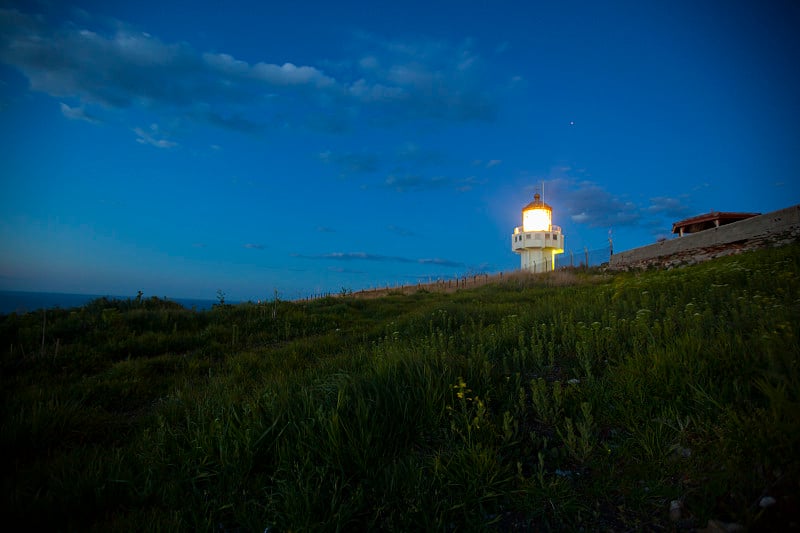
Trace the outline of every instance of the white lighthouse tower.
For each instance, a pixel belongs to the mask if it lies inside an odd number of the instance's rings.
[[[534,194],[534,200],[522,209],[522,226],[515,228],[512,237],[512,251],[521,255],[521,269],[533,272],[545,272],[555,269],[555,256],[564,252],[564,237],[559,226],[552,225],[552,207],[542,201],[539,194]]]

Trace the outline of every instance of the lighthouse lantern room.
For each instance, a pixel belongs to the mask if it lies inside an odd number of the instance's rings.
[[[521,269],[533,272],[544,272],[555,269],[555,256],[564,252],[564,238],[560,227],[552,224],[552,207],[543,202],[539,194],[534,194],[534,200],[522,209],[522,226],[515,228],[512,237],[512,251],[521,255]]]

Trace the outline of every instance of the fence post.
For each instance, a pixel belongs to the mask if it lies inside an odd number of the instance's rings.
[[[585,261],[586,267],[588,270],[589,264],[589,258],[588,247],[584,247],[585,255]]]

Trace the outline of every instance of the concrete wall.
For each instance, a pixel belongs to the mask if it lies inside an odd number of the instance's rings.
[[[791,207],[684,236],[614,254],[610,260],[609,269],[622,269],[646,267],[654,264],[667,265],[678,263],[689,263],[718,256],[777,243],[784,243],[800,241],[800,204]]]

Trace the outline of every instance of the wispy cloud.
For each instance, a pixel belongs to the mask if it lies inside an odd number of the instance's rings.
[[[333,266],[329,266],[327,269],[328,271],[347,274],[364,274],[367,272],[360,270],[350,269],[346,268]]]
[[[163,149],[176,147],[178,143],[162,138],[157,138],[162,135],[160,129],[157,124],[151,124],[149,130],[145,130],[141,128],[134,128],[133,130],[137,137],[136,142],[141,144],[145,144]]]
[[[451,180],[443,176],[425,177],[417,175],[405,175],[401,176],[391,175],[384,180],[384,187],[400,192],[412,192],[426,191],[444,188],[452,184]]]
[[[227,116],[210,110],[195,115],[200,117],[212,125],[224,129],[249,134],[255,134],[264,130],[265,126],[259,123],[243,117],[240,113],[236,113]]]
[[[385,169],[391,169],[392,180],[397,180],[396,176],[410,173],[412,168],[415,172],[438,166],[444,162],[444,155],[438,151],[421,148],[417,143],[407,142],[394,149],[384,153],[361,151],[363,152],[335,152],[329,149],[316,154],[316,158],[326,164],[338,167],[342,176],[352,176],[360,174],[373,174]]]
[[[349,174],[358,173],[371,173],[376,172],[379,168],[379,155],[370,153],[335,153],[329,150],[318,153],[317,158],[324,163],[338,166],[345,172]]]
[[[383,183],[383,187],[402,193],[409,192],[419,192],[435,190],[446,188],[451,188],[459,192],[466,192],[471,190],[477,185],[485,183],[473,176],[456,179],[443,176],[436,176],[428,177],[412,174],[407,175],[391,175],[386,178]]]
[[[335,233],[335,229],[325,226],[320,226],[316,228],[316,231],[322,233]]]
[[[264,250],[266,245],[254,243],[247,243],[243,245],[244,248],[249,249],[260,250]]]
[[[459,192],[467,192],[479,185],[482,185],[486,183],[486,180],[480,179],[474,176],[469,176],[469,177],[456,181],[456,190]]]
[[[293,257],[316,260],[349,261],[364,261],[383,262],[410,263],[426,265],[432,265],[457,268],[464,268],[464,263],[449,260],[440,258],[423,258],[419,259],[396,256],[388,256],[376,254],[371,254],[363,252],[334,252],[329,254],[311,255],[294,254]]]
[[[500,165],[503,160],[493,159],[486,161],[480,159],[476,159],[471,162],[472,167],[478,167],[491,168]]]
[[[362,34],[360,44],[372,51],[359,59],[354,65],[361,77],[348,85],[349,94],[362,102],[382,104],[381,113],[399,111],[408,116],[421,116],[459,120],[493,120],[496,106],[480,88],[477,79],[481,62],[479,56],[473,52],[469,42],[456,45],[444,42],[404,42],[380,40],[370,35]],[[386,115],[377,118],[392,118]],[[401,115],[394,115],[395,120]]]
[[[292,63],[286,62],[281,65],[259,62],[251,65],[244,61],[238,60],[230,55],[222,53],[205,53],[201,55],[203,63],[213,71],[223,74],[236,79],[253,79],[275,87],[296,86],[328,87],[336,84],[335,80],[314,67],[310,66],[297,66]]]
[[[101,121],[96,117],[85,110],[84,107],[72,107],[62,102],[60,105],[60,110],[65,117],[74,120],[80,120],[95,124],[99,124]]]
[[[640,207],[634,203],[611,193],[599,184],[586,180],[577,180],[569,178],[558,178],[553,180],[546,181],[546,189],[558,200],[560,205],[566,207],[567,214],[573,222],[587,225],[591,227],[609,227],[635,225],[641,223],[642,216]]]
[[[650,228],[655,234],[667,226],[669,221],[685,217],[691,214],[691,208],[687,204],[688,196],[682,195],[675,197],[651,197],[648,203],[638,203],[609,191],[601,184],[588,180],[569,177],[559,177],[545,181],[546,189],[566,212],[572,222],[593,227],[612,227],[635,226]],[[555,173],[568,176],[572,169],[562,168],[553,170]]]
[[[662,215],[675,218],[682,218],[687,216],[690,212],[690,207],[684,204],[685,196],[679,198],[669,197],[655,197],[650,199],[650,205],[646,209],[648,213]]]
[[[364,119],[373,124],[428,118],[458,121],[493,120],[495,105],[481,84],[481,58],[473,52],[469,41],[458,45],[444,42],[389,42],[361,34],[356,47],[364,51],[363,55],[328,65],[328,72],[319,66],[296,64],[289,60],[273,63],[263,61],[247,62],[224,52],[199,52],[187,43],[170,43],[118,21],[110,21],[85,13],[78,21],[54,26],[42,18],[11,9],[0,9],[0,61],[18,69],[28,78],[31,89],[56,97],[77,99],[79,107],[61,107],[65,117],[96,121],[84,106],[93,105],[116,109],[144,108],[176,118],[202,121],[214,127],[255,134],[271,123],[310,127],[336,133],[347,128],[349,120]],[[164,143],[152,143],[143,135],[143,142],[164,148]]]
[[[422,258],[415,261],[420,264],[441,266],[459,268],[467,266],[464,263],[452,261],[440,258]]]
[[[397,235],[407,237],[415,236],[416,234],[410,230],[400,227],[392,225],[387,226],[387,230]]]
[[[444,159],[443,154],[435,150],[428,149],[421,147],[416,143],[408,142],[400,146],[396,151],[393,161],[395,165],[412,164],[418,167],[420,165],[435,165],[443,162]]]

